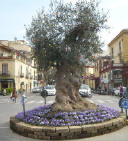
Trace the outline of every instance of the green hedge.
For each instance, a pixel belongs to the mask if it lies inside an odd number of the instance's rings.
[[[10,93],[13,92],[13,88],[6,88],[6,95],[12,94]],[[2,88],[1,91],[4,91],[4,88]]]

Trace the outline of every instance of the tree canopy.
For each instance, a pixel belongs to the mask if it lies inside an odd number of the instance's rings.
[[[36,16],[32,18],[32,20],[31,24],[27,28],[27,37],[31,44],[34,50],[34,57],[36,58],[39,68],[47,70],[51,67],[53,67],[57,68],[63,65],[64,61],[73,66],[74,64],[77,67],[78,60],[82,61],[83,60],[91,60],[95,53],[97,53],[101,51],[101,44],[99,34],[100,31],[106,27],[105,23],[106,23],[107,19],[106,14],[105,15],[101,9],[100,11],[98,7],[99,3],[98,3],[94,0],[80,0],[74,4],[70,3],[65,3],[65,4],[60,1],[59,0],[56,4],[53,2],[51,2],[50,8],[47,12],[43,10],[43,9],[38,12]]]

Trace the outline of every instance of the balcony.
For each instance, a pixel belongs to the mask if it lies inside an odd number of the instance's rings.
[[[11,56],[0,56],[0,59],[13,59],[13,57]]]
[[[20,76],[22,79],[24,77],[24,73],[21,73]]]
[[[0,72],[0,76],[5,77],[9,77],[10,76],[10,72]]]

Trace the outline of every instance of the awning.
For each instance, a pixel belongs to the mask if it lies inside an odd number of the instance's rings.
[[[33,81],[33,84],[39,84],[39,82],[37,81]]]
[[[14,82],[14,79],[0,79],[0,82]]]

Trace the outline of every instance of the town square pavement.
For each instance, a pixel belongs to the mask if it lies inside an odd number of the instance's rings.
[[[28,138],[15,133],[9,128],[9,120],[10,116],[14,116],[17,113],[22,111],[21,99],[20,95],[18,98],[16,103],[12,102],[9,97],[10,96],[0,96],[0,141],[40,141],[40,140]],[[80,139],[76,139],[73,141],[128,141],[128,126],[127,126],[123,128],[114,132],[103,135],[87,138]],[[103,104],[108,106],[113,107],[119,110],[118,104],[119,98],[114,96],[102,95],[93,94],[95,95],[91,98],[89,100],[98,104]],[[31,109],[35,107],[40,106],[44,104],[44,101],[42,97],[38,94],[29,94],[27,95],[26,106],[26,110]],[[54,95],[49,97],[47,97],[47,104],[53,103],[55,99]]]

